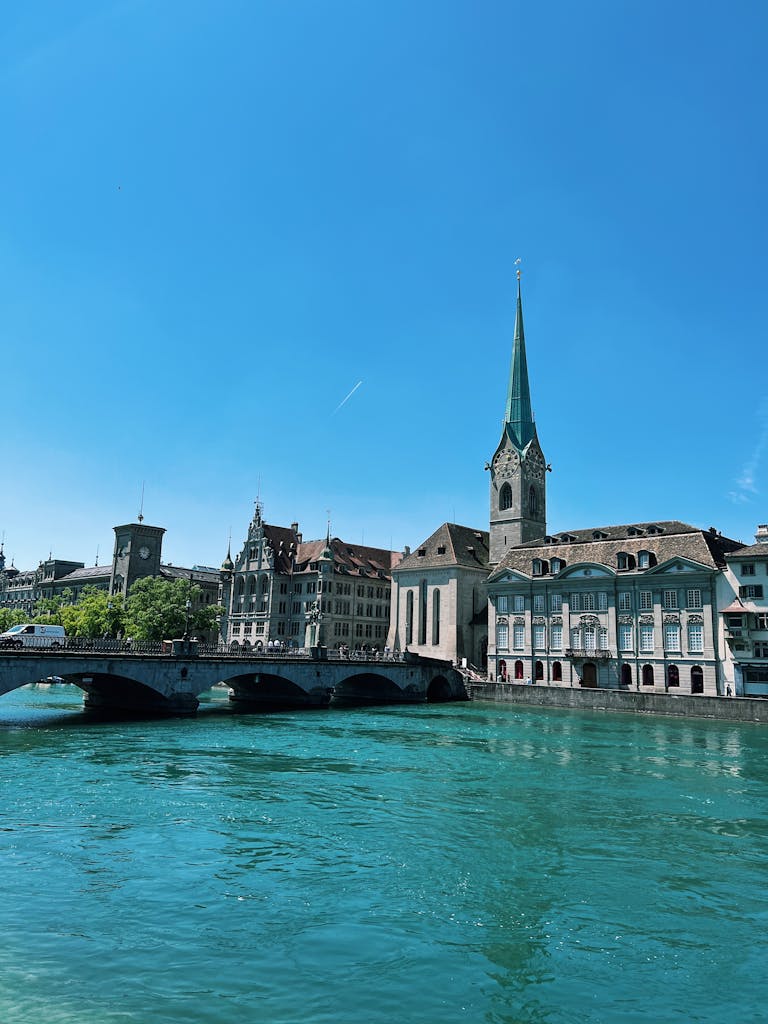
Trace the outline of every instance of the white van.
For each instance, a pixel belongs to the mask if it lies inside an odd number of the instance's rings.
[[[20,624],[12,627],[5,632],[0,634],[0,648],[7,647],[17,648],[28,647],[59,647],[64,645],[66,634],[62,625]]]

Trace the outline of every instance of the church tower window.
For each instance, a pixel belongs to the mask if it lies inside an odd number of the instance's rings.
[[[537,518],[539,513],[539,509],[538,496],[535,488],[532,485],[529,490],[529,518]]]
[[[512,506],[512,490],[509,483],[505,482],[501,489],[499,497],[499,509],[502,511],[510,509]]]

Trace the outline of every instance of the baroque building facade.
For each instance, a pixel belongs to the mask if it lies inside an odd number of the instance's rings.
[[[220,638],[231,646],[246,646],[327,647],[335,649],[384,649],[389,625],[392,568],[401,560],[403,553],[345,542],[329,535],[323,540],[304,541],[297,521],[285,528],[264,522],[262,504],[258,501],[241,550],[233,561],[229,550],[220,571],[220,602],[225,609]]]

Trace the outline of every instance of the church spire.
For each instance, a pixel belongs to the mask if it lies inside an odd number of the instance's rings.
[[[518,268],[517,273],[517,303],[512,356],[505,414],[505,429],[512,441],[519,450],[524,449],[536,433],[532,414],[525,344],[520,281],[521,274]]]

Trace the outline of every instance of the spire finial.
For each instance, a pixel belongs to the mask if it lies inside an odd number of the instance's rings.
[[[144,521],[143,511],[145,483],[146,482],[142,481],[141,495],[140,504],[140,509],[138,515],[138,522],[141,523]]]
[[[518,289],[519,287],[519,283],[521,279],[521,270],[520,266],[521,262],[521,258],[519,257],[514,260],[514,265],[516,268],[516,278],[518,282]]]

